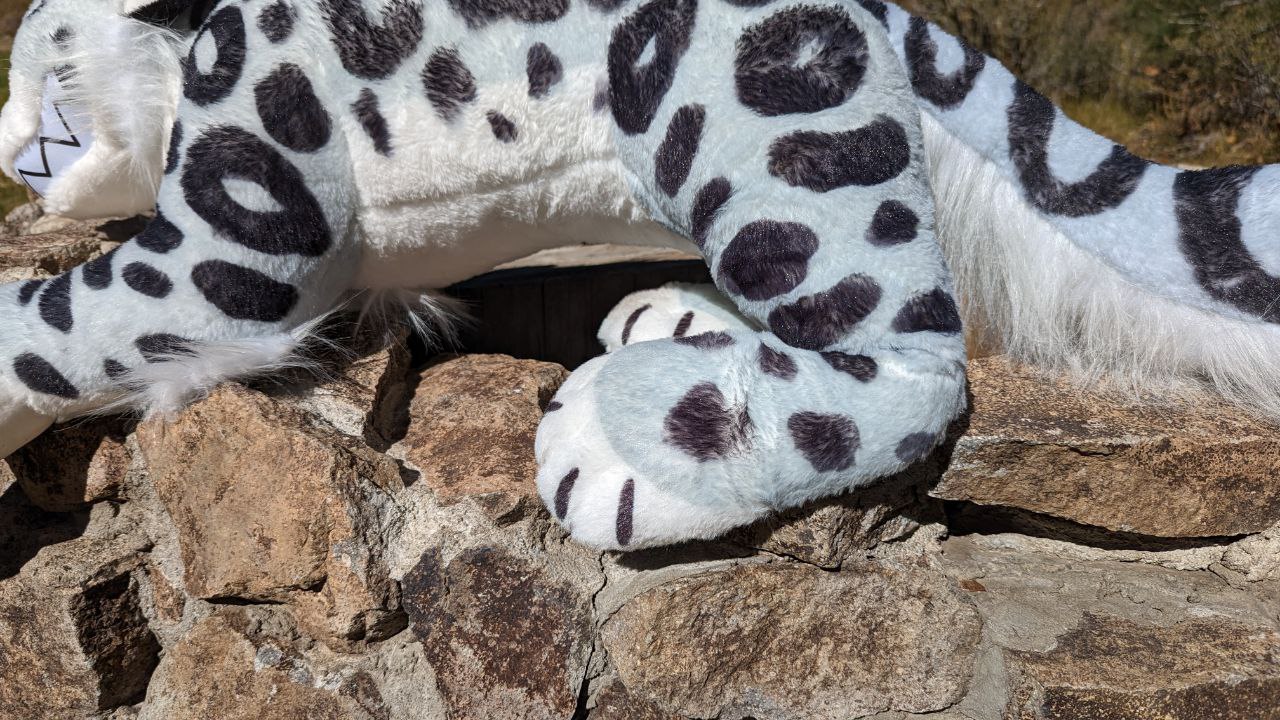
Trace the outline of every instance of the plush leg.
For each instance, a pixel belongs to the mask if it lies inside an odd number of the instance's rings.
[[[929,452],[964,406],[963,339],[949,279],[934,237],[932,199],[925,178],[918,116],[901,66],[866,61],[889,53],[882,26],[868,14],[805,6],[789,10],[753,28],[734,49],[693,44],[683,62],[690,67],[721,68],[723,56],[737,54],[736,99],[708,111],[699,103],[719,93],[724,81],[713,73],[683,75],[655,113],[638,115],[619,135],[620,153],[636,179],[639,197],[666,225],[684,233],[702,250],[718,287],[746,320],[707,312],[702,322],[725,327],[697,334],[674,332],[686,312],[661,295],[613,315],[602,333],[615,350],[575,371],[550,406],[538,434],[539,490],[548,507],[576,539],[597,547],[626,549],[715,536],[763,515],[857,487],[895,472]],[[613,108],[628,102],[626,72],[616,72]],[[791,61],[802,55],[812,60],[798,68]],[[756,56],[754,42],[769,52]],[[636,37],[637,56],[646,38]]]

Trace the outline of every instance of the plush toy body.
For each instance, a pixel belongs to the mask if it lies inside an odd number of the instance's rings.
[[[125,399],[153,410],[176,407],[214,382],[284,364],[315,321],[354,289],[443,287],[544,247],[570,242],[626,242],[698,248],[740,316],[696,293],[667,298],[680,312],[668,331],[642,302],[615,321],[619,349],[577,370],[554,400],[538,436],[539,488],[547,505],[577,539],[598,547],[629,548],[712,536],[771,512],[868,483],[928,454],[964,407],[964,347],[952,283],[934,233],[936,195],[943,227],[989,256],[960,257],[975,297],[1004,297],[1008,325],[1026,342],[1024,311],[1044,315],[1050,336],[1071,323],[1085,335],[1033,344],[1060,361],[1088,351],[1094,334],[1132,329],[1151,349],[1104,337],[1112,366],[1155,352],[1175,375],[1216,373],[1229,391],[1254,384],[1256,404],[1277,408],[1275,364],[1280,222],[1273,198],[1280,176],[1274,167],[1183,173],[1139,160],[1069,121],[995,62],[884,3],[721,0],[388,0],[252,0],[214,6],[190,44],[153,223],[115,253],[52,280],[0,288],[0,455],[19,446],[49,423]],[[23,94],[0,124],[0,152],[27,143],[32,98]],[[705,302],[717,329],[695,333],[695,308]],[[38,26],[47,1],[24,25],[28,46]],[[1030,280],[1044,296],[1019,305]]]

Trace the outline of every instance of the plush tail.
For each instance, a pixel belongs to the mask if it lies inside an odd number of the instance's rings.
[[[938,230],[954,272],[969,327],[986,329],[1010,353],[1048,368],[1069,370],[1088,381],[1118,381],[1137,391],[1162,393],[1207,385],[1236,403],[1280,418],[1280,166],[1237,167],[1187,172],[1150,163],[1071,121],[1047,99],[1016,79],[1006,68],[932,25],[889,4],[863,3],[887,25],[893,46],[906,67],[920,106],[937,208]]]

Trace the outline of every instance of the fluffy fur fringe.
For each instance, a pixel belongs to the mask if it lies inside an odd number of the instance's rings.
[[[226,381],[301,374],[326,380],[329,365],[323,358],[350,355],[349,336],[355,333],[380,335],[384,344],[398,342],[397,325],[408,325],[431,349],[457,346],[459,326],[469,321],[461,302],[430,291],[382,290],[357,293],[324,315],[288,332],[235,340],[191,343],[185,350],[168,355],[163,362],[150,362],[136,368],[118,380],[127,391],[91,412],[96,415],[132,410],[144,416],[172,417],[189,404],[210,394],[218,385]],[[354,315],[354,323],[340,319]]]
[[[1148,404],[1163,399],[1192,399],[1209,388],[1239,406],[1274,419],[1280,419],[1280,326],[1242,322],[1157,297],[1128,282],[1121,274],[1071,242],[1031,208],[998,168],[946,131],[935,119],[924,113],[924,134],[937,210],[938,233],[956,279],[962,311],[971,331],[988,334],[976,342],[993,342],[1014,357],[1048,370],[1068,373],[1084,385],[1130,394]]]

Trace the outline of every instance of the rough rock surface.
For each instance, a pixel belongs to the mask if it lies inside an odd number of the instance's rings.
[[[437,357],[416,368],[399,332],[361,334],[351,357],[330,359],[331,377],[223,387],[170,421],[103,420],[57,427],[0,466],[0,718],[67,720],[435,720],[479,718],[628,720],[870,718],[876,720],[1280,720],[1280,520],[1276,507],[1280,431],[1218,406],[1138,410],[1028,373],[996,357],[973,363],[974,413],[934,457],[879,485],[804,507],[712,541],[626,554],[594,553],[571,542],[540,505],[534,487],[533,440],[544,406],[567,374],[560,366],[500,356]],[[26,213],[0,231],[67,230],[69,221]],[[60,268],[60,251],[11,269],[34,277]]]

